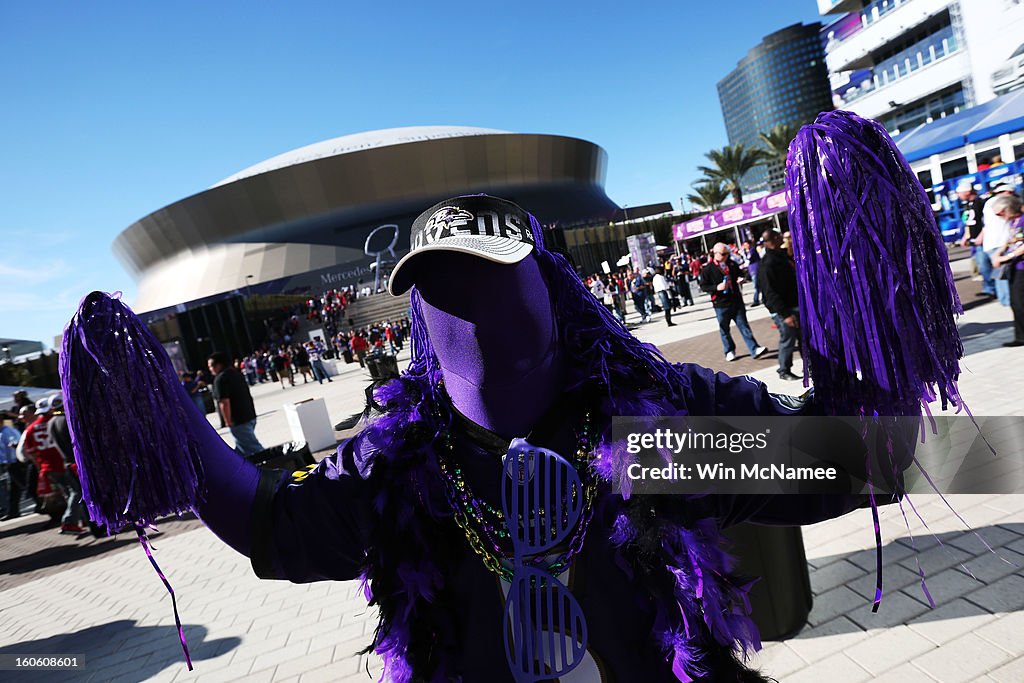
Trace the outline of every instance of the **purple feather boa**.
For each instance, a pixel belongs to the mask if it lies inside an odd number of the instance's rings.
[[[953,315],[964,312],[954,287],[946,251],[923,188],[882,125],[845,111],[822,113],[815,122],[802,128],[789,146],[786,183],[789,196],[789,218],[799,286],[802,345],[816,393],[830,414],[920,415],[921,400],[963,406],[956,385],[963,349]]]
[[[658,600],[653,636],[664,652],[678,680],[688,683],[714,673],[709,653],[714,644],[725,650],[739,649],[745,659],[749,652],[760,650],[761,644],[757,626],[750,617],[751,610],[748,594],[755,580],[741,581],[732,575],[736,562],[725,550],[716,519],[704,518],[687,525],[661,521],[656,527],[665,568],[673,578],[672,601]],[[611,542],[625,552],[640,542],[641,533],[627,513],[616,516]],[[690,620],[691,615],[701,615],[702,625]]]

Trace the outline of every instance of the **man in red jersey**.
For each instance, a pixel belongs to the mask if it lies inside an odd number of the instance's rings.
[[[45,509],[59,507],[61,499],[67,500],[70,492],[66,490],[65,477],[66,472],[64,458],[50,434],[49,423],[56,411],[62,410],[63,404],[62,397],[58,394],[38,401],[36,405],[37,419],[27,426],[23,438],[22,447],[24,456],[36,465],[39,471],[38,486],[37,490]],[[70,522],[61,525],[61,533],[79,533],[85,530],[78,525]]]

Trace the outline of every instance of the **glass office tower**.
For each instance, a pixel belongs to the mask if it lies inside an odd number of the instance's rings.
[[[832,99],[821,39],[821,23],[807,25],[795,24],[767,36],[741,59],[734,70],[718,83],[718,91],[729,142],[749,147],[760,146],[759,134],[781,124],[801,125],[812,121],[820,112],[833,109]],[[744,193],[768,190],[783,185],[783,166],[780,162],[754,168],[744,179]]]

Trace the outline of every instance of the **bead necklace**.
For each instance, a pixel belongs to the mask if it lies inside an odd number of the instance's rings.
[[[504,513],[476,497],[462,476],[461,468],[450,461],[453,450],[452,434],[446,432],[441,435],[440,444],[444,452],[439,459],[439,465],[446,484],[446,492],[456,522],[465,535],[471,548],[482,560],[486,568],[509,582],[513,574],[509,561],[512,556],[511,545]],[[549,562],[542,556],[529,557],[525,563],[534,567],[542,567],[555,577],[567,570],[572,560],[580,551],[593,514],[593,504],[596,497],[597,478],[590,469],[593,457],[588,413],[578,434],[579,446],[572,461],[584,484],[584,505],[580,520],[566,550]]]

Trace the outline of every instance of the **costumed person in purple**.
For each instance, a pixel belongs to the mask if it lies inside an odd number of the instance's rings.
[[[719,531],[740,521],[793,525],[822,521],[877,501],[856,495],[740,496],[625,496],[617,491],[629,462],[610,439],[613,416],[920,415],[921,399],[960,402],[954,386],[961,349],[951,315],[959,308],[940,237],[921,188],[881,126],[838,111],[805,128],[791,146],[789,177],[802,292],[816,292],[815,305],[801,308],[807,363],[816,390],[799,399],[774,396],[760,382],[666,361],[654,347],[640,342],[590,293],[564,257],[546,248],[538,220],[513,203],[482,195],[448,199],[428,209],[413,224],[411,249],[389,278],[393,294],[412,289],[412,361],[400,378],[371,386],[365,428],[310,471],[295,475],[257,469],[228,448],[184,394],[160,346],[122,303],[98,292],[87,296],[67,332],[60,367],[90,515],[114,530],[192,508],[222,540],[249,557],[258,576],[302,582],[363,578],[368,599],[379,608],[379,623],[369,647],[383,658],[385,681],[765,681],[741,659],[760,642],[746,605],[749,582],[733,577]],[[105,414],[112,402],[123,402],[146,386],[152,401],[124,427]],[[473,287],[452,289],[443,275],[455,271]],[[878,205],[847,204],[866,196]]]

